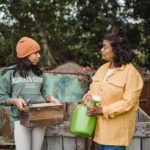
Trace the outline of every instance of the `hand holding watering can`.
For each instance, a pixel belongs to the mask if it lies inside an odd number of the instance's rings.
[[[88,94],[88,95],[85,96],[82,101],[83,104],[87,105],[87,114],[91,116],[98,115],[102,115],[103,113],[102,106],[100,104],[101,98],[99,96],[95,95],[92,96]]]

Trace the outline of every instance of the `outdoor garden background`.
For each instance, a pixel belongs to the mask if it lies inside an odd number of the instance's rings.
[[[140,101],[140,105],[143,110],[139,112],[136,127],[136,131],[134,139],[130,146],[125,149],[128,150],[150,150],[150,70],[150,0],[0,0],[0,68],[7,66],[11,58],[15,53],[16,44],[22,36],[28,36],[33,38],[39,42],[42,48],[41,55],[42,60],[41,65],[42,67],[46,67],[48,71],[58,68],[57,71],[68,71],[67,68],[75,73],[86,73],[91,76],[94,71],[104,63],[101,58],[99,51],[102,46],[102,40],[105,33],[114,31],[122,26],[126,27],[128,32],[127,34],[130,45],[134,53],[134,58],[133,63],[142,75],[144,82],[144,87]],[[97,150],[97,146],[90,139],[73,136],[69,131],[69,118],[74,105],[66,103],[64,106],[66,121],[58,127],[50,128],[46,132],[42,150]],[[0,136],[6,137],[8,139],[13,137],[8,123],[7,116],[9,112],[8,109],[1,109],[0,116]],[[1,137],[0,139],[0,149],[14,149],[14,143],[1,142]],[[69,62],[68,66],[62,66],[62,65]],[[1,116],[5,116],[3,121]],[[73,65],[70,66],[70,61]],[[8,126],[4,125],[5,122]]]

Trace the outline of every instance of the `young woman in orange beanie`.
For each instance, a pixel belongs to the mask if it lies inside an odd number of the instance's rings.
[[[14,137],[16,146],[16,150],[41,150],[42,145],[45,131],[45,127],[43,127],[27,128],[21,125],[20,126],[19,115],[20,111],[25,111],[25,107],[24,107],[29,99],[31,103],[41,103],[46,101],[49,102],[55,103],[59,103],[59,101],[55,98],[47,93],[46,94],[45,80],[45,76],[38,64],[38,63],[40,59],[40,46],[34,39],[27,37],[22,37],[17,44],[16,49],[16,56],[11,65],[3,70],[1,74],[0,83],[0,103],[3,105],[9,105],[11,106],[10,115],[12,121],[13,119],[14,123]]]

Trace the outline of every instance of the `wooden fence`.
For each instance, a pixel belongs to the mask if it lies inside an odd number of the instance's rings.
[[[87,138],[79,137],[76,136],[71,134],[69,130],[69,121],[64,121],[63,123],[57,126],[49,127],[46,131],[46,132],[43,144],[42,150],[98,150],[98,146],[96,143],[92,142],[92,140]],[[136,131],[133,139],[132,142],[125,150],[150,150],[150,117],[141,109],[139,109],[136,126]],[[72,105],[69,105],[67,109],[71,111],[73,106]],[[70,114],[67,115],[67,119],[69,115]]]
[[[43,144],[42,149],[43,150],[98,150],[97,144],[93,142],[89,139],[80,137],[77,137],[73,135],[69,132],[69,122],[64,122],[64,123],[58,126],[47,128]],[[126,148],[125,150],[150,150],[150,122],[138,122],[136,125],[136,132],[131,144],[127,147]],[[0,137],[0,150],[15,150],[15,143],[11,143],[3,141]]]
[[[69,130],[69,126],[70,114],[71,114],[73,109],[77,104],[78,103],[64,103],[65,120],[62,124],[55,126],[54,126],[47,128],[43,143],[42,150],[98,150],[98,147],[96,143],[92,142],[93,141],[87,138],[78,137],[71,134]],[[136,126],[136,130],[133,141],[132,142],[125,150],[150,150],[150,118],[145,112],[140,109],[138,114]],[[13,143],[8,143],[4,141],[0,141],[0,150],[15,150],[15,144]],[[6,125],[3,129],[3,133],[5,133],[4,131],[7,131],[6,138],[11,137],[13,137],[9,135],[11,132],[10,128],[8,128],[7,122]],[[6,115],[7,114],[6,111],[5,114]]]
[[[98,150],[97,144],[93,142],[89,139],[80,137],[77,137],[71,134],[70,133],[68,129],[69,125],[67,122],[63,122],[65,123],[60,126],[57,126],[52,128],[48,128],[46,132],[43,145],[42,150]],[[127,147],[126,146],[126,150],[149,150],[150,148],[150,122],[148,123],[139,122],[136,126],[136,132],[133,140],[131,144]]]

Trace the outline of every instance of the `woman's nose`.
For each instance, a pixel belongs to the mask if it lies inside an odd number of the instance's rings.
[[[104,50],[104,48],[102,48],[101,47],[100,52],[103,52]]]

